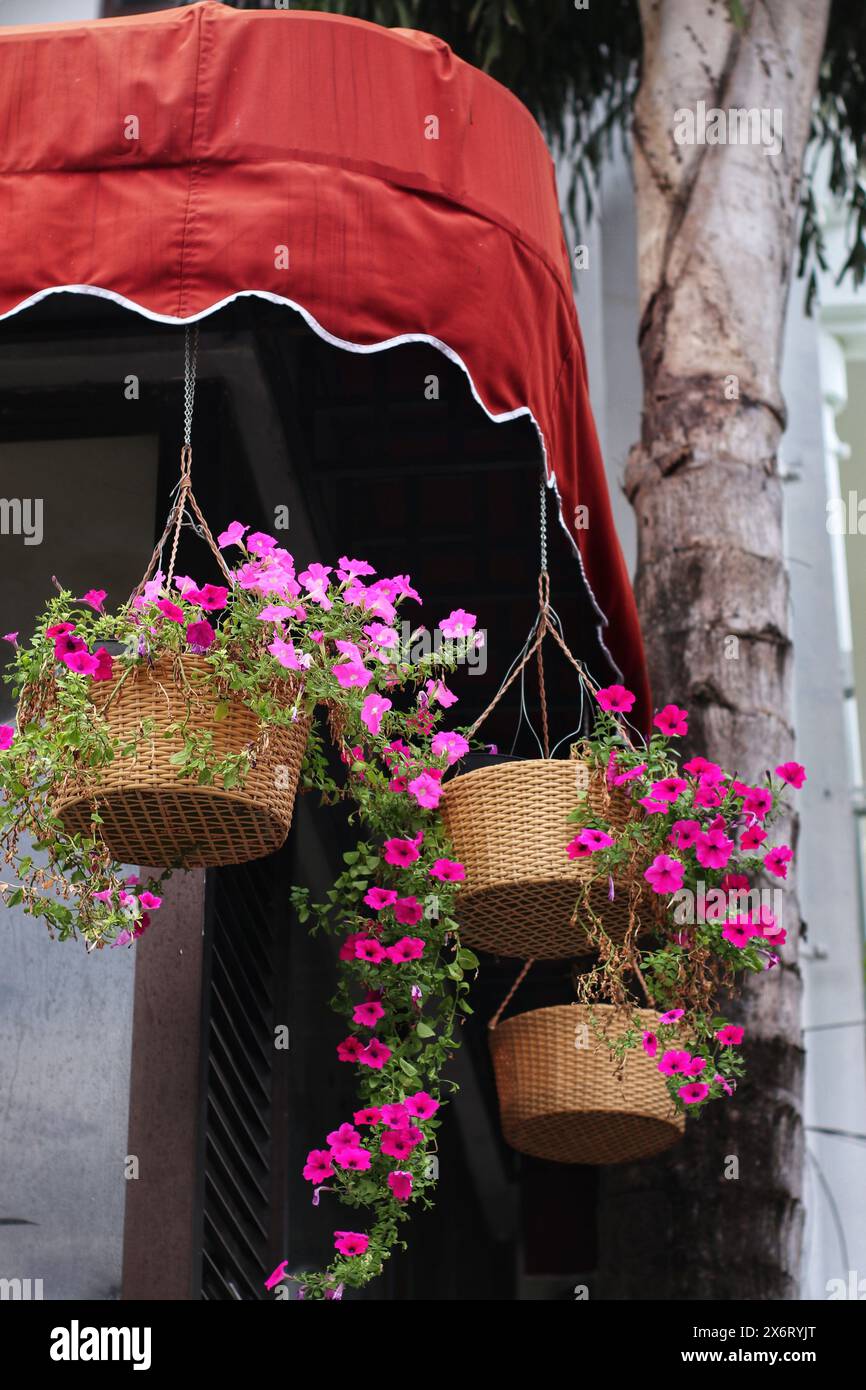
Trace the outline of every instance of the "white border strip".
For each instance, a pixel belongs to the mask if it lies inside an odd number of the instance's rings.
[[[358,344],[331,334],[302,304],[270,291],[256,290],[236,291],[195,314],[185,317],[157,313],[114,291],[96,285],[71,284],[50,287],[36,292],[0,316],[0,321],[10,318],[52,295],[64,293],[88,295],[109,300],[154,322],[175,325],[188,324],[202,320],[240,298],[255,297],[295,310],[321,339],[342,350],[364,354],[374,353],[412,342],[424,343],[434,347],[460,368],[466,376],[473,398],[493,423],[504,423],[527,415],[536,429],[541,447],[547,484],[555,494],[559,521],[577,560],[583,582],[598,621],[596,628],[599,644],[616,676],[622,681],[623,674],[604,640],[603,632],[608,623],[588,580],[579,548],[564,519],[562,502],[554,472],[550,465],[544,435],[530,408],[525,406],[497,414],[489,410],[479,394],[467,365],[456,351],[440,339],[425,333],[402,334],[373,344]]]

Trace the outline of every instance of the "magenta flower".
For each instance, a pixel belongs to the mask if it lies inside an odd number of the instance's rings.
[[[353,1257],[360,1256],[366,1253],[369,1245],[369,1238],[366,1234],[344,1231],[336,1231],[334,1245],[338,1252],[346,1256]]]
[[[684,1009],[672,1009],[659,1016],[659,1025],[670,1025],[676,1022],[684,1016]]]
[[[716,1073],[713,1079],[716,1084],[720,1085],[727,1095],[730,1096],[734,1094],[735,1084],[730,1084],[721,1074]]]
[[[404,1129],[408,1127],[410,1113],[406,1104],[402,1103],[387,1104],[381,1108],[381,1119],[389,1129]]]
[[[334,1174],[334,1170],[330,1153],[323,1150],[312,1150],[308,1155],[303,1171],[303,1176],[305,1180],[316,1183],[322,1182]]]
[[[183,609],[178,607],[176,603],[172,603],[171,598],[162,598],[158,600],[156,605],[163,617],[168,619],[170,623],[183,623]]]
[[[694,793],[693,801],[695,808],[704,808],[711,809],[720,805],[724,799],[724,788],[715,782],[706,780],[701,775]]]
[[[656,1056],[658,1048],[658,1040],[656,1034],[648,1030],[643,1033],[642,1043],[644,1051],[648,1057],[653,1058]]]
[[[688,712],[674,704],[668,704],[655,715],[653,723],[665,736],[685,736],[688,732]]]
[[[97,666],[92,673],[92,677],[94,681],[99,682],[113,679],[113,659],[111,655],[104,646],[100,646],[94,653],[97,662]]]
[[[67,657],[77,652],[86,651],[86,644],[82,638],[74,635],[61,633],[56,639],[54,645],[54,653],[55,659],[61,662],[65,662]]]
[[[422,1132],[413,1126],[400,1129],[390,1130],[383,1135],[380,1144],[380,1150],[384,1155],[402,1160],[407,1158],[423,1137]]]
[[[743,800],[743,811],[745,815],[753,816],[758,820],[763,821],[772,806],[772,794],[769,789],[758,787],[749,787]]]
[[[202,589],[196,591],[195,597],[192,601],[206,611],[217,611],[226,607],[228,596],[228,587],[215,585],[207,582]]]
[[[0,725],[0,751],[4,751],[8,749],[14,741],[15,735],[15,730],[13,726],[5,725]]]
[[[463,736],[456,732],[448,732],[440,731],[432,738],[431,749],[434,755],[438,757],[445,756],[450,767],[469,751],[469,743]]]
[[[688,1105],[693,1104],[697,1104],[706,1099],[709,1094],[709,1089],[708,1085],[702,1082],[691,1082],[678,1087],[678,1094],[684,1103]]]
[[[90,606],[96,611],[101,613],[103,610],[104,601],[107,596],[107,591],[92,589],[86,592],[79,601]]]
[[[335,1149],[333,1157],[336,1164],[345,1170],[352,1171],[367,1171],[371,1165],[371,1153],[361,1146],[351,1147],[347,1146]]]
[[[360,717],[362,722],[373,735],[379,735],[383,715],[392,707],[392,700],[374,693],[367,696],[362,705]]]
[[[140,894],[139,900],[141,907],[149,911],[154,911],[159,909],[162,904],[162,899],[146,890]]]
[[[392,963],[399,964],[422,958],[425,947],[424,939],[404,936],[386,950],[386,954]]]
[[[742,1043],[745,1031],[743,1027],[731,1024],[727,1024],[720,1029],[716,1031],[715,1035],[719,1042],[723,1046],[736,1046]]]
[[[690,1076],[698,1076],[706,1068],[706,1060],[695,1055],[690,1061],[687,1068],[687,1074]]]
[[[386,1045],[374,1037],[363,1050],[358,1059],[359,1063],[380,1071],[386,1064],[392,1055],[392,1050]]]
[[[371,964],[378,964],[386,959],[386,951],[374,937],[362,937],[355,943],[354,952],[355,958]]]
[[[614,844],[614,838],[605,832],[594,828],[584,828],[579,831],[573,841],[566,847],[570,858],[583,857],[584,854],[591,854],[608,847]],[[573,849],[576,844],[580,849]]]
[[[689,761],[683,764],[683,771],[703,779],[710,785],[722,782],[725,775],[723,770],[719,765],[700,756],[696,756]]]
[[[371,1001],[356,1005],[353,1012],[353,1021],[357,1024],[367,1027],[373,1028],[386,1012],[383,1007],[378,1001]]]
[[[398,896],[397,891],[374,886],[367,890],[363,901],[377,912],[391,907],[397,902]]]
[[[387,1176],[387,1182],[396,1200],[401,1201],[408,1200],[411,1195],[413,1181],[411,1173],[400,1170],[394,1170]]]
[[[429,870],[429,876],[444,882],[454,882],[466,880],[465,867],[459,862],[444,858],[437,858]]]
[[[216,640],[216,634],[211,624],[203,619],[189,624],[186,629],[186,639],[191,650],[196,653],[201,654],[209,650]]]
[[[475,615],[462,609],[456,609],[451,612],[448,617],[440,622],[439,627],[445,637],[451,639],[465,638],[471,636],[474,631],[477,619]]]
[[[684,867],[681,862],[666,855],[658,854],[643,876],[657,894],[666,894],[675,892],[682,888],[684,875]]]
[[[444,708],[448,708],[458,701],[458,697],[450,691],[442,679],[432,680],[425,681],[425,686],[430,704],[436,701]]]
[[[420,806],[432,810],[438,806],[442,791],[440,783],[427,772],[422,772],[412,780],[408,782],[408,791]]]
[[[63,663],[72,671],[79,674],[94,675],[100,668],[100,659],[84,650],[79,650],[69,654],[62,659]]]
[[[375,569],[364,560],[352,559],[344,556],[339,558],[339,567],[337,571],[338,578],[343,582],[347,582],[355,578],[363,576],[371,576],[375,574]]]
[[[354,1113],[353,1118],[355,1124],[369,1126],[376,1125],[382,1122],[382,1117],[381,1110],[377,1107],[367,1107]]]
[[[274,537],[262,532],[254,532],[247,537],[246,548],[250,553],[264,557],[271,555],[277,549],[278,543]]]
[[[11,632],[4,634],[2,639],[14,646],[17,647],[18,631],[14,632]]]
[[[360,1060],[364,1051],[364,1048],[360,1040],[354,1035],[350,1035],[337,1045],[337,1056],[340,1061],[354,1063]]]
[[[406,1107],[410,1114],[418,1119],[425,1120],[431,1118],[439,1108],[440,1102],[425,1091],[421,1090],[406,1098]]]
[[[657,800],[649,796],[638,797],[639,804],[642,805],[648,814],[668,813],[669,808],[669,803],[661,800]]]
[[[658,1070],[669,1077],[680,1074],[688,1074],[688,1068],[691,1061],[691,1056],[687,1051],[677,1050],[667,1050],[658,1063]]]
[[[701,832],[701,827],[699,821],[692,819],[682,819],[674,822],[669,837],[670,842],[678,849],[688,849],[695,845]]]
[[[337,663],[331,668],[332,672],[336,677],[339,685],[343,688],[365,688],[373,678],[372,673],[359,662],[355,661]]]
[[[636,696],[621,684],[613,684],[595,692],[595,697],[601,708],[607,711],[615,713],[630,713],[635,703]]]
[[[744,949],[755,932],[754,928],[748,917],[737,917],[725,923],[722,930],[722,937],[738,949]]]
[[[73,632],[74,630],[74,624],[67,622],[63,622],[52,626],[46,629],[45,635],[47,639],[54,641]]]
[[[232,521],[225,530],[221,532],[217,538],[217,543],[220,548],[226,548],[231,545],[242,545],[245,532],[250,528],[248,526],[244,526],[238,521]]]
[[[383,852],[383,857],[388,864],[400,867],[407,867],[412,863],[418,860],[420,853],[417,847],[411,840],[400,838],[392,838],[384,841]]]
[[[741,838],[741,847],[744,851],[755,850],[766,840],[768,831],[763,830],[759,825],[755,824],[745,830]]]
[[[711,829],[707,832],[703,832],[698,836],[695,853],[698,861],[703,867],[717,869],[724,868],[728,863],[734,848],[734,842],[723,833],[722,829]]]
[[[402,925],[415,925],[422,920],[423,912],[422,904],[413,896],[402,898],[397,898],[393,908],[395,919]]]
[[[787,879],[787,867],[793,856],[793,852],[786,844],[772,848],[765,856],[763,863],[764,869],[775,876],[783,879]]]
[[[336,1130],[331,1132],[326,1136],[328,1144],[333,1148],[338,1147],[353,1147],[360,1143],[360,1136],[351,1124],[344,1122]]]
[[[794,761],[789,761],[776,767],[775,772],[783,782],[787,783],[795,789],[800,789],[807,779],[805,767]]]
[[[688,783],[684,779],[674,776],[669,776],[654,783],[650,788],[649,795],[653,798],[672,803],[676,801],[688,787]]]
[[[613,781],[613,786],[619,786],[638,777],[647,770],[647,763],[642,763],[614,776]]]

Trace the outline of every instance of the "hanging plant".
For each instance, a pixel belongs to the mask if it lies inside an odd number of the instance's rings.
[[[711,1100],[732,1095],[746,1068],[740,1048],[745,1031],[716,1010],[744,970],[759,974],[778,966],[786,934],[781,922],[780,887],[794,854],[788,845],[770,843],[770,827],[786,812],[785,787],[800,788],[807,776],[798,762],[781,763],[758,784],[746,783],[700,755],[682,761],[676,742],[688,734],[688,712],[671,703],[654,715],[654,732],[647,743],[633,743],[620,719],[632,709],[635,696],[619,684],[593,691],[599,708],[594,731],[577,749],[604,778],[610,790],[627,792],[633,809],[623,824],[611,824],[586,797],[570,815],[577,828],[566,852],[591,865],[593,880],[622,885],[632,925],[622,942],[610,939],[585,890],[577,906],[600,953],[596,965],[578,979],[578,997],[585,1002],[607,1001],[626,1013],[626,1021],[612,1046],[618,1058],[637,1046],[654,1062],[678,1111],[699,1112]],[[635,1015],[627,1022],[637,986],[655,1013],[652,1027]]]

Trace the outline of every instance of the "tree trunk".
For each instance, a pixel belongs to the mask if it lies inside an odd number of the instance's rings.
[[[830,0],[771,0],[747,5],[748,29],[733,26],[726,0],[640,0],[645,62],[634,122],[644,399],[641,440],[630,455],[625,485],[638,520],[639,553],[636,585],[656,705],[674,701],[689,709],[691,747],[751,780],[793,755],[788,580],[784,562],[782,500],[776,453],[786,418],[778,374],[803,156]],[[796,958],[799,923],[793,890],[787,893],[783,921],[789,935],[782,968],[746,983],[731,1012],[745,1026],[749,1079],[728,1103],[716,1102],[666,1160],[607,1172],[602,1190],[600,1295],[614,1298],[797,1299],[802,1225],[802,1056],[799,1029],[800,978]],[[781,112],[783,145],[776,155],[759,143],[676,143],[677,112],[701,102],[727,113],[743,108]]]

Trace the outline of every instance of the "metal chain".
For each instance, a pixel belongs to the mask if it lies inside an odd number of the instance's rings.
[[[542,573],[547,572],[548,557],[547,550],[547,516],[546,493],[546,481],[542,470],[542,477],[540,485],[540,569]]]
[[[185,330],[184,383],[184,444],[190,447],[196,380],[196,372],[199,332],[198,323],[191,328],[187,326]]]

